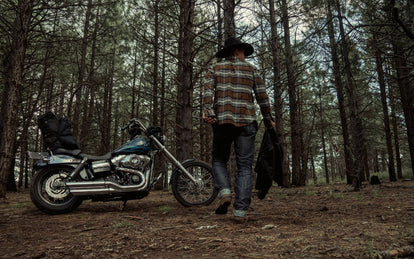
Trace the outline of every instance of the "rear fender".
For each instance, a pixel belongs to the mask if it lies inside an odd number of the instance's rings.
[[[186,163],[187,164],[196,160],[192,158],[190,159],[188,159],[184,161],[181,163],[183,167],[186,167]],[[171,185],[171,181],[176,173],[180,170],[179,169],[177,166],[173,171],[170,178],[170,181],[169,181]]]
[[[81,161],[82,160],[68,155],[54,155],[47,158],[49,159],[46,160],[40,160],[33,166],[35,170],[37,170],[48,166],[61,165],[67,165],[76,168],[76,167]]]

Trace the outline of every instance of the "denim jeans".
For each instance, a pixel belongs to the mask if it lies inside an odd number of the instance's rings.
[[[234,191],[235,195],[234,209],[239,210],[246,211],[250,205],[253,185],[252,166],[254,157],[255,139],[257,131],[257,123],[255,122],[246,126],[240,127],[236,127],[232,125],[213,125],[213,144],[212,161],[213,173],[215,181],[215,188],[219,190],[231,190],[231,186],[230,179],[227,168],[227,164],[230,154],[231,144],[234,143],[234,148],[236,157],[237,171]]]

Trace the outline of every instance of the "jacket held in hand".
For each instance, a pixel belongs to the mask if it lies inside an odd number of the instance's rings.
[[[283,186],[283,169],[282,165],[283,159],[283,149],[281,145],[274,129],[269,127],[265,132],[261,145],[255,168],[255,172],[257,172],[257,177],[256,182],[255,189],[259,191],[258,194],[259,199],[264,199],[267,193],[272,185],[272,181],[275,181],[279,186]]]

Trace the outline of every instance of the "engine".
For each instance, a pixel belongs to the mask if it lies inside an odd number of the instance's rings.
[[[131,154],[133,155],[128,155],[123,159],[120,161],[120,165],[125,167],[141,171],[144,171],[144,168],[148,165],[150,161],[150,157],[145,155],[141,155]]]
[[[146,168],[150,162],[150,157],[145,155],[130,154],[132,155],[121,155],[114,157],[111,161],[115,167],[116,171],[122,175],[122,179],[121,182],[125,185],[137,185],[142,183],[145,179],[145,174]]]
[[[115,157],[111,159],[112,164],[116,166],[117,167],[123,167],[143,172],[145,167],[149,164],[150,160],[150,156],[142,155],[133,154],[129,155],[120,155]]]

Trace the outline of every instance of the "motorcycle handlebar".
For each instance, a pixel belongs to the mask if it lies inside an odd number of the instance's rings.
[[[129,128],[130,128],[135,125],[139,127],[141,130],[145,132],[146,130],[146,128],[140,120],[133,118],[135,119],[131,119],[125,126],[121,128],[121,130],[125,130]]]
[[[140,135],[143,133],[149,137],[153,137],[157,138],[160,143],[163,144],[163,136],[160,135],[162,131],[160,127],[155,127],[151,126],[147,128],[144,125],[139,119],[134,118],[129,121],[123,128],[122,126],[122,130],[124,130],[128,129],[131,138],[133,138],[138,135]]]

